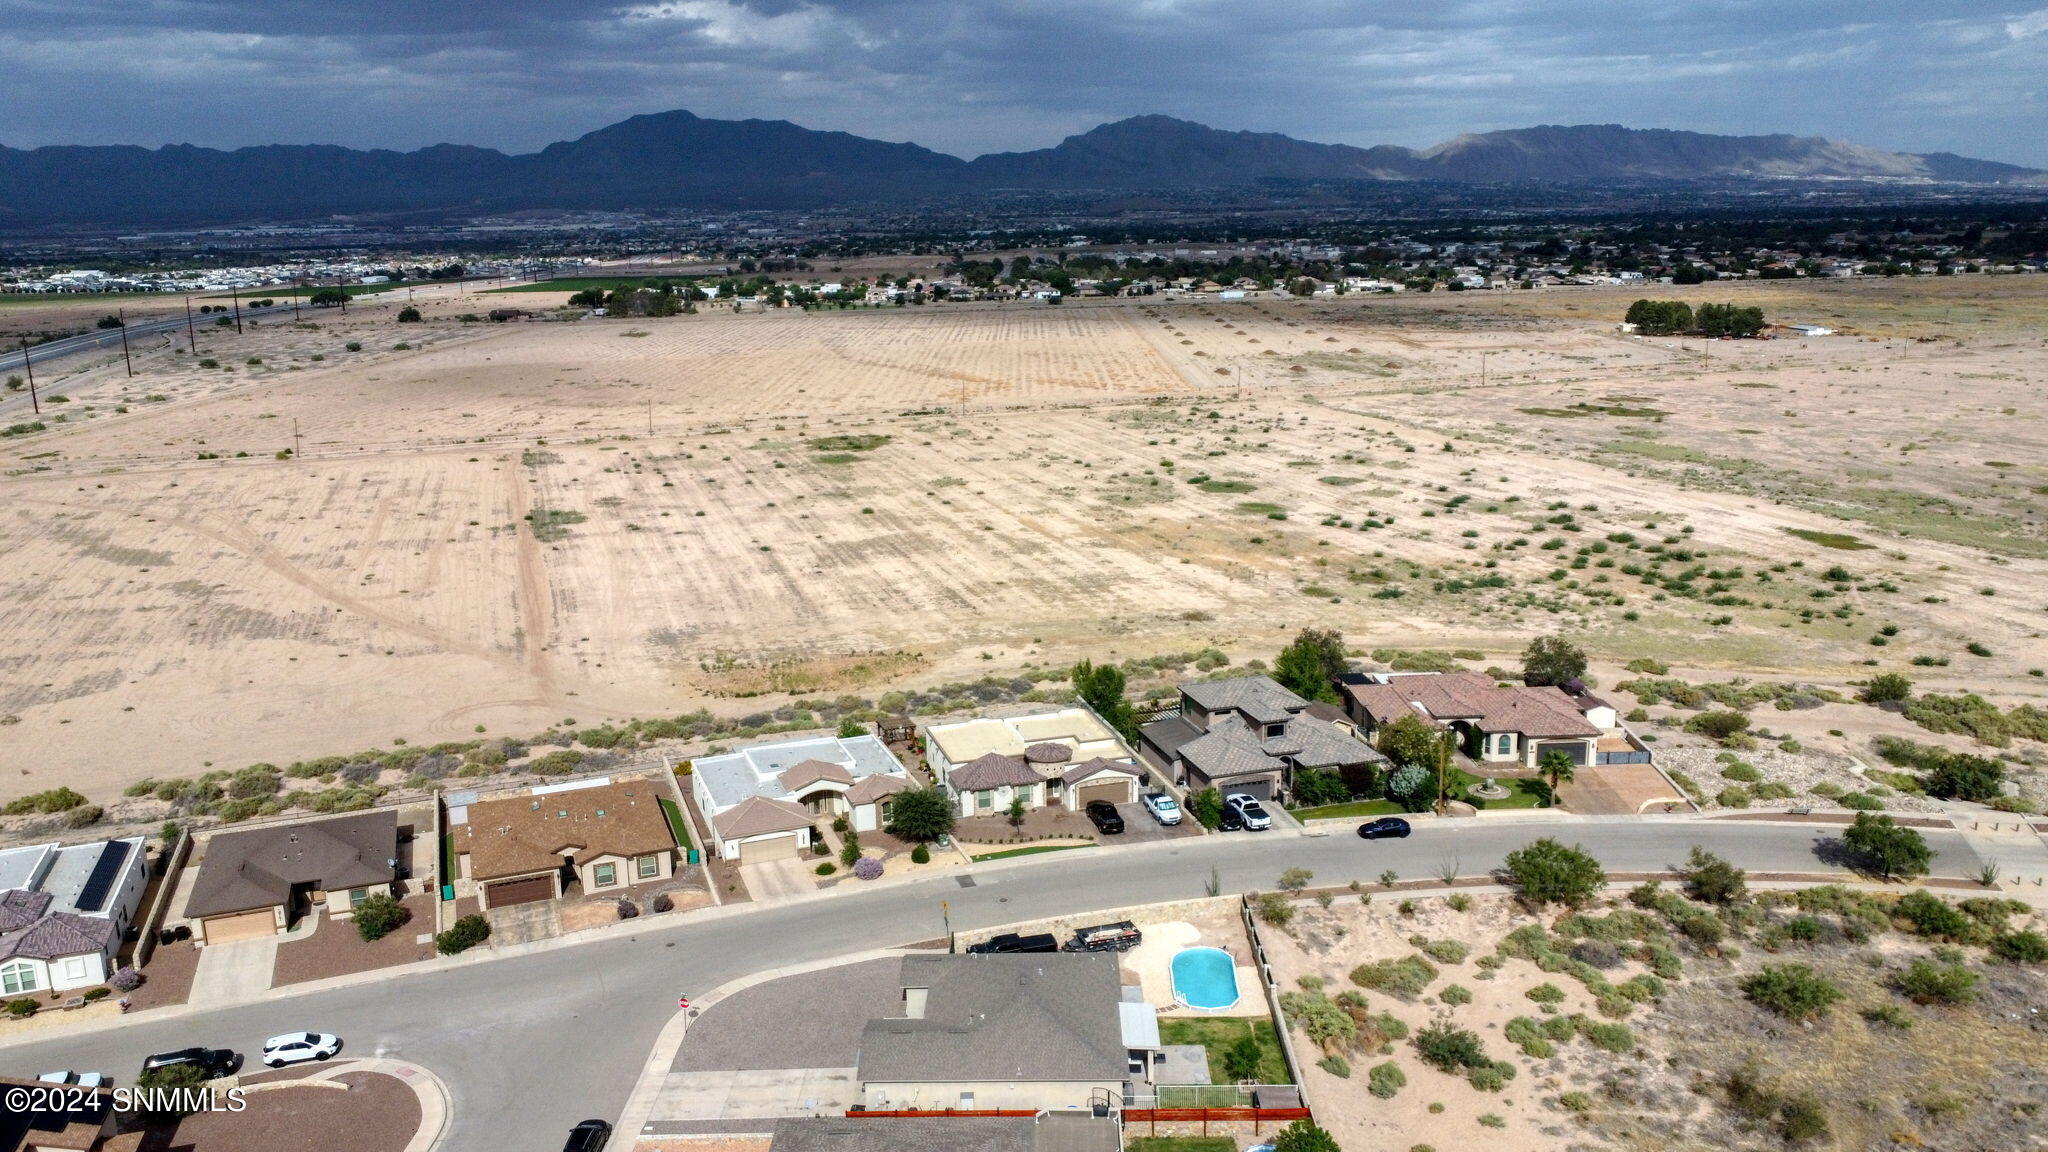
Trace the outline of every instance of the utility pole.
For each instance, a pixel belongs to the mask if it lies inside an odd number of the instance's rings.
[[[653,402],[651,397],[647,404],[648,420],[648,435],[651,439],[655,433],[653,415]]]
[[[188,340],[191,352],[196,356],[196,334],[189,295],[185,300],[185,310],[187,314],[188,330]]]
[[[117,309],[117,318],[120,322],[119,328],[124,356],[124,363],[126,367],[128,377],[132,378],[135,374],[132,363],[127,331],[125,325],[125,309]]]
[[[33,376],[32,361],[28,342],[22,337],[21,345],[24,367],[28,377],[28,385],[35,414],[40,415],[39,401]]]
[[[243,334],[243,329],[239,312],[239,300],[237,290],[231,287],[231,299],[233,303],[233,313],[235,325],[238,334]]]
[[[302,440],[299,429],[299,420],[295,417],[293,421],[293,435],[294,445],[293,454],[295,460],[302,458]]]
[[[1487,359],[1488,353],[1482,350],[1482,366],[1481,381],[1482,387],[1485,387],[1487,382]]]

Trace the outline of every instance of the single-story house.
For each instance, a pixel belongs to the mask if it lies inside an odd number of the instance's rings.
[[[975,1109],[1079,1110],[1117,1102],[1133,1094],[1132,1082],[1146,1083],[1159,1042],[1156,1011],[1140,1002],[1125,1010],[1118,958],[1112,953],[1057,953],[1024,955],[910,955],[900,961],[900,1001],[890,1016],[869,1021],[863,1031],[855,1074],[868,1110]]]
[[[1180,712],[1150,722],[1140,729],[1140,746],[1147,760],[1189,791],[1213,787],[1224,793],[1244,793],[1259,799],[1280,800],[1291,792],[1295,770],[1306,768],[1337,770],[1361,788],[1388,764],[1386,758],[1359,736],[1356,723],[1333,706],[1310,702],[1266,676],[1249,676],[1182,684]]]
[[[448,807],[448,827],[456,855],[457,877],[475,883],[485,909],[560,898],[574,887],[589,895],[673,877],[679,848],[668,814],[659,803],[666,789],[657,779],[598,777]]]
[[[1502,685],[1482,673],[1462,671],[1451,673],[1372,673],[1351,677],[1339,685],[1350,713],[1368,737],[1381,726],[1403,715],[1417,715],[1457,733],[1464,754],[1477,761],[1535,768],[1544,754],[1554,751],[1566,753],[1575,765],[1597,764],[1599,738],[1618,729],[1619,719],[1613,706],[1585,692],[1575,697],[1554,686]]]
[[[692,762],[691,791],[721,858],[745,863],[794,856],[811,846],[814,824],[844,815],[857,833],[886,827],[892,797],[915,786],[904,767],[877,736],[863,735],[849,738],[814,738],[759,745]]]
[[[65,991],[100,985],[111,975],[120,945],[140,905],[147,878],[146,845],[141,836],[76,845],[43,844],[0,852],[0,993],[8,996],[39,991]]]
[[[51,1085],[24,1078],[0,1077],[0,1089],[19,1102],[0,1110],[0,1152],[112,1152],[116,1148],[131,1152],[142,1145],[143,1132],[115,1134],[117,1115],[115,1094],[111,1087],[83,1088],[75,1085],[53,1092]]]
[[[961,1116],[943,1117],[863,1117],[859,1112],[843,1117],[782,1118],[776,1122],[768,1152],[1123,1152],[1121,1122],[1114,1114],[1099,1117],[1083,1112],[1051,1111],[1028,1117]]]
[[[1098,799],[1120,804],[1137,802],[1146,771],[1115,731],[1089,708],[1073,707],[1012,717],[990,717],[926,726],[926,756],[935,776],[957,801],[957,814],[962,817],[1006,811],[1014,799],[1022,797],[1027,809],[1059,804],[1077,810]]]
[[[316,904],[324,904],[330,916],[348,916],[355,904],[373,893],[393,894],[402,875],[397,814],[389,809],[212,834],[204,842],[197,872],[183,911],[201,945],[281,933]]]

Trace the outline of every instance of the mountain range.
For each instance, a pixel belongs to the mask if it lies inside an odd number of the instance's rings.
[[[339,215],[508,211],[519,209],[795,208],[880,200],[914,202],[1007,190],[1132,192],[1244,188],[1275,182],[1440,181],[1472,184],[1738,181],[1769,179],[1887,181],[2048,186],[2048,172],[1945,153],[1896,153],[1818,137],[1730,136],[1606,125],[1548,126],[1466,135],[1424,150],[1313,143],[1278,134],[1223,130],[1160,115],[1140,116],[1098,126],[1048,148],[963,159],[914,145],[808,129],[786,121],[708,119],[681,110],[638,116],[525,155],[447,143],[409,152],[316,145],[277,145],[221,150],[191,146],[50,146],[27,150],[0,147],[0,226],[63,223],[151,224],[302,220]]]

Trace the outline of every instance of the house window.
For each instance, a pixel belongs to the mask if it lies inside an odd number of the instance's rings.
[[[1504,733],[1495,736],[1495,753],[1500,754],[1510,754],[1513,750],[1513,735]]]
[[[992,810],[994,794],[992,791],[981,791],[976,793],[976,807],[982,811]]]
[[[660,868],[659,856],[650,854],[639,858],[637,864],[637,874],[640,879],[649,879],[658,877]]]
[[[598,887],[608,887],[617,883],[617,866],[612,863],[603,863],[595,866],[594,873],[594,884]]]
[[[35,966],[27,962],[17,961],[0,968],[0,992],[11,994],[38,990],[39,978]]]

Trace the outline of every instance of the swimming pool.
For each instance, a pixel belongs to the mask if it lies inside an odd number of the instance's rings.
[[[1212,947],[1193,947],[1183,949],[1172,958],[1170,968],[1176,999],[1187,1007],[1209,1010],[1221,1010],[1233,1007],[1240,998],[1233,959],[1229,953]]]

